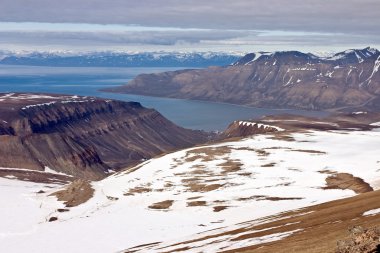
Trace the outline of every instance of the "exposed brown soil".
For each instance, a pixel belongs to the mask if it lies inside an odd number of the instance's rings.
[[[224,210],[228,208],[228,206],[214,206],[213,209],[214,212],[219,212]]]
[[[292,200],[300,200],[304,198],[300,197],[276,197],[261,195],[254,195],[254,196],[239,198],[236,200],[242,201],[255,200],[260,201],[264,200],[273,201]]]
[[[153,204],[148,207],[148,208],[153,209],[160,209],[158,210],[165,209],[169,209],[172,205],[174,202],[174,200],[165,200],[167,201],[158,202]]]
[[[198,199],[203,197],[201,196],[197,196],[195,197],[191,197],[186,200],[193,200]]]
[[[195,175],[206,175],[209,173],[205,170],[201,169],[197,169],[190,171],[190,174]]]
[[[123,194],[126,196],[133,196],[134,194],[138,194],[143,193],[152,192],[152,189],[146,186],[138,186],[136,187],[128,189],[130,190],[126,193]]]
[[[185,162],[193,162],[197,160],[201,160],[205,157],[202,155],[197,154],[197,155],[190,156],[186,157]],[[180,162],[179,164],[181,164]]]
[[[205,147],[193,149],[189,151],[187,151],[185,161],[187,162],[191,162],[199,159],[203,162],[206,162],[211,161],[221,156],[227,155],[231,152],[231,148],[225,146],[221,146],[219,147]]]
[[[261,167],[273,167],[277,164],[273,162],[272,163],[268,163],[268,164],[261,165]]]
[[[108,200],[115,201],[119,200],[119,198],[118,197],[106,196]]]
[[[24,171],[9,169],[1,169],[0,172],[0,177],[4,177],[6,178],[10,176],[17,180],[28,181],[39,183],[65,184],[74,180],[75,179],[69,176],[68,176],[50,173],[46,173],[42,171]]]
[[[327,154],[326,152],[314,150],[310,150],[294,149],[290,149],[290,151],[299,152],[314,154]]]
[[[318,171],[319,173],[324,174],[329,174],[330,175],[337,174],[337,172],[336,171],[326,170],[322,170]]]
[[[289,200],[300,200],[304,198],[301,197],[266,197],[262,200],[276,201]],[[261,200],[260,198],[259,200]]]
[[[56,196],[59,201],[63,201],[66,207],[72,207],[77,206],[87,201],[93,196],[94,192],[94,190],[89,182],[81,179],[78,179],[73,182],[66,187],[66,189],[53,193],[52,196]]]
[[[185,186],[188,187],[189,191],[194,192],[207,192],[215,190],[223,186],[224,185],[218,184],[206,184],[194,182],[186,184],[188,185]]]
[[[58,220],[58,218],[56,217],[50,217],[48,221],[48,222],[52,222]]]
[[[227,252],[250,252],[259,253],[280,252],[286,253],[290,252],[295,253],[334,253],[338,240],[345,237],[348,228],[357,225],[362,225],[367,226],[380,225],[380,216],[362,216],[363,212],[379,207],[380,195],[380,191],[363,194],[352,198],[330,202],[301,210],[284,214],[279,217],[294,216],[283,220],[271,222],[251,229],[257,229],[274,227],[279,226],[284,226],[270,231],[270,233],[289,231],[297,229],[303,229],[302,232],[296,233],[285,239],[271,243],[257,245]],[[287,227],[283,225],[299,221],[299,223]],[[260,233],[253,233],[247,237],[260,236]]]
[[[207,202],[205,201],[190,201],[192,202],[187,202],[187,206],[189,207],[196,206],[206,206]]]
[[[234,149],[237,150],[244,150],[248,151],[257,152],[255,153],[259,156],[269,156],[267,155],[271,154],[263,149],[257,149],[245,147],[242,147]]]
[[[245,172],[241,173],[238,173],[239,176],[245,176],[249,177],[253,175],[253,173],[249,172]]]
[[[229,159],[226,159],[226,162],[224,162],[220,164],[217,165],[220,167],[222,167],[223,171],[222,174],[226,174],[239,171],[241,170],[241,166],[243,165],[241,162]]]
[[[348,189],[353,190],[356,194],[363,193],[373,191],[373,188],[361,178],[355,177],[353,175],[346,173],[337,173],[326,178],[326,182],[327,186],[323,189],[341,189],[343,190]]]
[[[191,178],[186,178],[181,180],[182,183],[186,184],[194,182],[198,182],[200,179],[201,178],[193,177]]]
[[[274,134],[270,137],[268,138],[270,139],[283,141],[287,141],[291,142],[296,140],[291,136],[287,134],[281,133],[277,133],[279,134]]]
[[[190,250],[189,243],[208,243],[211,241],[226,240],[226,236],[230,236],[232,241],[238,241],[251,238],[260,237],[277,233],[281,233],[301,229],[301,231],[296,232],[284,239],[267,243],[261,243],[229,251],[218,250],[221,252],[272,253],[334,253],[337,246],[337,242],[348,236],[348,229],[355,226],[371,227],[376,226],[380,226],[380,214],[367,216],[363,216],[363,213],[369,210],[380,208],[380,191],[374,191],[365,193],[353,197],[308,207],[303,209],[291,211],[268,217],[254,221],[241,223],[241,228],[235,229],[228,231],[224,228],[219,234],[214,231],[212,235],[200,237],[190,241],[180,242],[170,246],[172,250],[176,251],[186,247]],[[161,248],[160,252],[166,252],[165,248]]]

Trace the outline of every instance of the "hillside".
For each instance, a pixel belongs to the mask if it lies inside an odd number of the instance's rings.
[[[124,86],[107,89],[107,91],[115,92],[167,97],[223,102],[260,107],[283,108],[295,108],[316,110],[337,109],[357,110],[361,108],[375,110],[380,108],[380,51],[370,48],[359,50],[348,50],[329,57],[320,57],[295,51],[268,53],[254,53],[246,55],[231,66],[221,67],[211,67],[206,69],[192,70],[183,70],[153,74],[142,74]]]
[[[305,208],[285,212],[255,220],[247,221],[241,224],[205,232],[180,240],[167,243],[155,243],[135,247],[125,250],[124,252],[215,252],[230,253],[234,252],[257,253],[270,253],[274,252],[285,253],[291,252],[296,253],[336,253],[338,249],[347,247],[346,251],[342,250],[337,252],[374,253],[378,251],[348,251],[353,249],[355,244],[344,244],[344,240],[357,229],[366,228],[380,228],[380,211],[378,202],[380,198],[380,190],[344,199],[333,201]],[[360,241],[364,241],[364,248],[369,248],[360,233],[354,242],[360,245]],[[379,243],[377,239],[374,243]]]
[[[19,168],[31,170],[27,173],[32,177],[38,177],[35,171],[54,171],[76,177],[88,179],[101,179],[113,171],[130,166],[162,153],[191,146],[208,141],[208,136],[205,132],[189,130],[177,126],[165,118],[155,110],[142,107],[139,103],[108,100],[91,97],[21,93],[0,94],[0,167],[11,169]],[[20,171],[13,170],[13,175],[19,175]],[[20,174],[20,178],[27,177]]]
[[[0,212],[0,220],[5,226],[0,227],[0,249],[11,249],[15,252],[26,250],[33,251],[59,251],[56,246],[67,242],[60,252],[135,252],[229,252],[260,249],[260,252],[271,252],[275,249],[281,251],[292,247],[302,253],[309,241],[321,243],[316,249],[328,248],[333,253],[336,241],[345,237],[345,231],[352,225],[378,225],[378,190],[380,186],[378,150],[380,137],[378,115],[369,117],[362,113],[356,113],[351,115],[336,117],[334,123],[317,119],[272,117],[254,121],[240,121],[240,126],[271,131],[241,138],[237,137],[217,143],[194,147],[174,152],[145,161],[136,166],[111,175],[97,182],[76,181],[69,185],[25,182],[18,181],[11,175],[3,175],[0,185],[4,200],[12,204]]]

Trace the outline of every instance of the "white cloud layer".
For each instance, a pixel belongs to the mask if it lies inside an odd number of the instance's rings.
[[[281,49],[285,50],[303,48],[315,49],[375,46],[380,45],[380,36],[378,32],[380,1],[376,0],[268,0],[264,1],[258,0],[215,0],[211,1],[195,0],[139,0],[32,0],[0,0],[0,48],[21,48],[30,45],[34,47],[58,47],[81,48],[86,46],[100,49],[104,47],[117,48],[136,48],[172,50],[194,49],[242,50],[242,51]]]

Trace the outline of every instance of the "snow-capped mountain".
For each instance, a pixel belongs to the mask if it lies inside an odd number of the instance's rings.
[[[368,48],[360,49],[352,49],[337,53],[334,55],[330,57],[326,57],[323,59],[333,61],[338,61],[342,64],[357,63],[361,63],[365,61],[367,59],[379,54],[379,52],[376,48],[366,47]]]
[[[337,108],[350,110],[364,107],[374,110],[380,108],[380,51],[368,47],[360,50],[356,49],[347,50],[328,57],[320,57],[313,54],[296,51],[263,52],[247,54],[236,62],[227,67],[222,67],[159,73],[148,75],[139,75],[126,86],[114,87],[108,90],[115,92],[145,95],[161,96],[222,102],[260,107],[290,108],[315,109],[319,110]],[[166,87],[161,89],[149,89],[152,85]]]
[[[229,53],[221,52],[195,52],[191,53],[181,52],[119,52],[115,51],[97,52],[91,52],[79,53],[68,51],[36,52],[19,51],[19,52],[0,51],[0,64],[19,65],[54,66],[92,66],[115,67],[197,67],[220,66],[228,65],[239,59],[243,55],[233,52]]]
[[[304,53],[296,51],[289,51],[267,52],[258,52],[250,53],[246,55],[231,65],[233,66],[242,65],[251,65],[255,62],[269,59],[274,58],[281,56],[292,56],[297,57],[301,59],[310,60],[320,62],[326,61],[335,62],[341,64],[354,64],[361,63],[370,58],[380,53],[377,49],[369,47],[362,49],[351,49],[340,52],[334,54],[326,53],[315,53],[317,54],[309,53]]]

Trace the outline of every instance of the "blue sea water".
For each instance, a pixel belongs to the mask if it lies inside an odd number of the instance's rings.
[[[208,130],[223,130],[233,121],[239,119],[250,119],[260,117],[266,115],[274,115],[288,113],[313,116],[326,116],[327,112],[322,112],[298,110],[280,110],[248,107],[221,103],[175,99],[151,97],[127,94],[117,94],[100,92],[99,89],[125,84],[139,74],[144,73],[151,73],[175,70],[179,68],[126,68],[104,67],[52,67],[0,65],[0,92],[40,92],[64,94],[71,94],[115,99],[127,101],[135,101],[140,102],[143,106],[156,109],[166,117],[175,123],[186,128]]]

